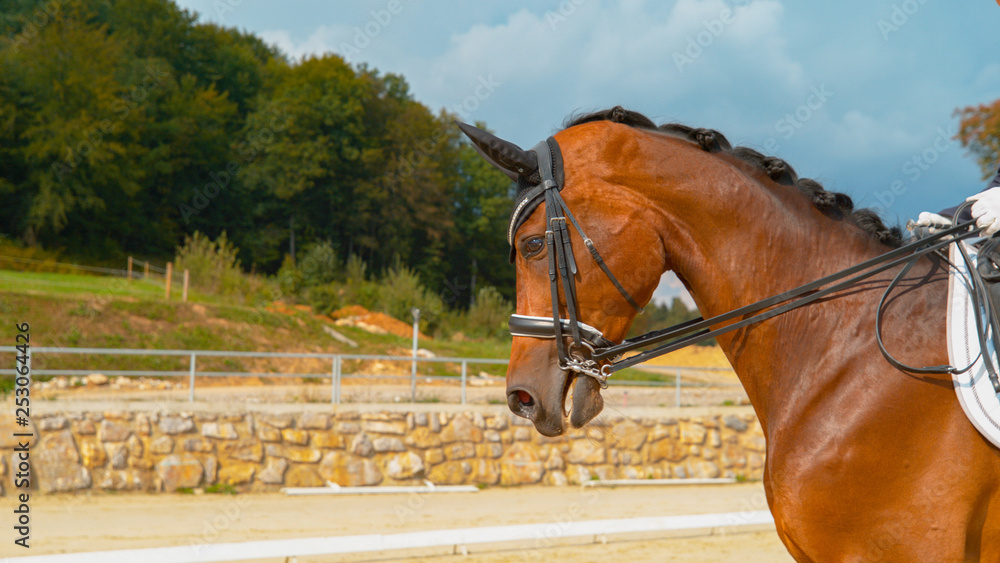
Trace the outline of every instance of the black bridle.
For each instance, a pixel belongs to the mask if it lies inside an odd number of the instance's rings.
[[[559,368],[593,377],[605,387],[609,372],[604,371],[610,364],[601,367],[595,357],[598,351],[615,345],[603,337],[601,331],[579,322],[575,279],[578,269],[573,250],[567,222],[575,228],[595,261],[625,299],[640,314],[643,310],[612,273],[592,242],[565,203],[560,193],[563,186],[562,182],[556,180],[556,172],[562,178],[562,159],[558,143],[551,137],[540,143],[531,150],[537,155],[539,183],[521,190],[508,230],[508,241],[514,249],[514,233],[538,205],[544,201],[546,213],[546,239],[552,307],[552,319],[513,314],[508,322],[511,335],[556,339]],[[566,303],[568,319],[562,319],[560,309],[560,288]],[[567,347],[564,336],[567,332],[573,341]]]
[[[531,149],[537,156],[538,183],[529,185],[523,176],[519,177],[520,187],[508,229],[508,242],[516,253],[514,234],[540,204],[545,202],[547,230],[545,234],[548,257],[552,314],[551,318],[512,314],[508,322],[511,335],[556,340],[559,368],[594,378],[605,389],[610,374],[670,352],[767,319],[818,300],[854,285],[865,279],[900,265],[904,266],[887,288],[879,304],[876,317],[877,340],[882,353],[894,367],[914,373],[961,373],[971,368],[975,362],[964,368],[949,366],[912,367],[899,362],[886,350],[881,338],[881,319],[886,297],[921,256],[939,252],[952,243],[979,235],[973,221],[961,223],[927,236],[841,271],[755,303],[707,319],[699,318],[613,344],[599,330],[579,321],[575,277],[578,271],[566,221],[576,229],[594,260],[629,304],[641,314],[642,308],[615,277],[560,195],[563,184],[562,158],[557,141],[551,137]],[[985,313],[991,326],[990,337],[1000,350],[1000,322],[990,306],[982,284],[970,262],[974,305]],[[983,354],[984,361],[995,390],[1000,394],[1000,379],[987,354]],[[978,328],[981,349],[986,350],[987,328],[980,322]],[[667,343],[623,359],[623,354],[663,342]],[[560,290],[565,299],[568,319],[560,318]],[[714,330],[711,326],[736,320],[730,324]]]

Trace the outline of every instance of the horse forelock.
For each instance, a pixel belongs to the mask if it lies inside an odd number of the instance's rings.
[[[625,125],[633,128],[663,133],[691,142],[708,152],[731,155],[761,172],[777,184],[793,186],[821,212],[832,219],[849,221],[879,242],[891,247],[900,247],[903,242],[901,229],[897,226],[889,227],[875,211],[867,208],[855,209],[852,199],[844,193],[828,191],[816,180],[808,178],[799,178],[794,169],[785,161],[779,158],[765,155],[748,147],[733,147],[725,136],[713,129],[697,128],[678,123],[669,123],[658,125],[641,113],[615,106],[615,107],[586,114],[569,116],[562,129],[597,121],[608,121]]]

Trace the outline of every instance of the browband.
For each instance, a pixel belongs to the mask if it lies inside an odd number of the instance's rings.
[[[510,246],[509,262],[513,263],[516,256],[516,248],[514,238],[515,233],[545,199],[545,186],[538,182],[531,184],[532,180],[539,178],[539,173],[535,172],[530,179],[522,175],[518,179],[518,191],[515,197],[515,204],[509,222],[507,232],[507,239]],[[560,148],[554,138],[550,137],[545,141],[541,141],[528,152],[534,152],[537,156],[540,166],[547,165],[560,192],[564,185],[564,173]]]

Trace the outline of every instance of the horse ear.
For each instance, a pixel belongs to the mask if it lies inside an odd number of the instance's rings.
[[[531,151],[526,151],[514,144],[499,138],[486,131],[470,125],[455,121],[456,125],[470,138],[475,149],[491,164],[503,172],[514,181],[518,181],[518,176],[529,176],[538,170],[537,155]]]

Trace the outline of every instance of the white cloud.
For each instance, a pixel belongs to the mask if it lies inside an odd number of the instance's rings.
[[[281,51],[294,58],[299,58],[296,54],[297,47],[288,30],[267,30],[259,33],[259,36],[267,43],[275,46]]]
[[[777,0],[727,2],[722,0],[680,0],[675,3],[636,1],[605,3],[595,0],[567,0],[544,10],[521,8],[495,24],[478,23],[456,31],[441,50],[419,56],[394,43],[401,37],[376,37],[369,49],[364,44],[354,57],[343,46],[359,47],[366,37],[355,37],[365,26],[318,25],[304,38],[282,29],[267,30],[260,35],[296,59],[307,55],[335,51],[353,62],[367,62],[379,70],[404,73],[417,98],[434,108],[451,108],[466,99],[486,76],[503,85],[489,102],[494,107],[491,113],[484,102],[479,115],[494,114],[501,106],[523,115],[510,124],[518,127],[544,119],[550,128],[571,112],[618,104],[629,105],[655,117],[670,116],[678,104],[745,105],[754,100],[765,104],[793,98],[806,84],[802,64],[791,55],[783,31],[784,6]],[[750,80],[758,87],[738,95],[747,98],[736,104],[727,99]],[[526,98],[538,100],[529,113],[524,112]]]
[[[477,76],[488,73],[509,79],[522,81],[536,79],[558,72],[561,49],[559,35],[552,32],[550,25],[541,17],[526,10],[520,10],[510,16],[505,23],[493,26],[477,25],[465,32],[453,37],[447,51],[428,62],[423,79],[427,87],[440,95],[446,92],[466,92],[468,85],[475,83]]]
[[[314,30],[305,40],[296,41],[287,30],[268,30],[260,32],[261,38],[267,43],[275,45],[292,59],[297,60],[312,55],[318,56],[331,52],[337,52],[338,38],[342,41],[349,39],[346,28],[332,27],[321,25]]]
[[[492,73],[504,86],[494,103],[524,106],[524,99],[535,99],[551,126],[574,109],[589,109],[622,103],[656,116],[666,113],[676,102],[705,101],[733,95],[750,80],[757,86],[767,84],[765,92],[751,95],[766,102],[793,96],[806,85],[802,64],[793,58],[782,33],[783,4],[775,0],[758,0],[733,6],[721,0],[681,0],[674,5],[649,2],[606,3],[584,1],[570,13],[518,11],[494,25],[479,24],[453,36],[445,51],[412,67],[406,74],[419,98],[434,106],[450,106],[465,97],[481,76]],[[525,121],[537,122],[540,116],[534,114]]]

